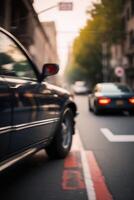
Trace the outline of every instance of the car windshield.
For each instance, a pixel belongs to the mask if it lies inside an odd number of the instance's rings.
[[[126,93],[130,93],[131,92],[130,88],[124,85],[116,85],[108,84],[110,85],[106,85],[102,86],[101,91],[105,93],[122,93],[120,92]]]
[[[84,86],[85,86],[85,82],[83,81],[77,81],[76,83],[75,81],[75,86],[81,86],[79,87]]]

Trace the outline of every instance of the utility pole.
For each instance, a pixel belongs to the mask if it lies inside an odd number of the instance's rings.
[[[107,42],[103,42],[102,45],[102,52],[103,58],[102,63],[103,67],[102,71],[103,77],[103,82],[108,82],[108,46]]]

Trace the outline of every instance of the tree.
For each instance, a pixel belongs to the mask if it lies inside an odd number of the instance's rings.
[[[111,0],[113,1],[105,0],[101,0],[103,1],[99,4],[94,4],[94,8],[89,12],[88,10],[88,13],[90,13],[91,17],[87,22],[86,26],[81,30],[79,35],[75,40],[73,45],[72,54],[72,61],[69,67],[69,69],[67,73],[73,80],[74,81],[79,80],[83,80],[84,79],[91,82],[93,85],[97,82],[102,81],[102,43],[106,41],[109,45],[112,43],[118,43],[124,37],[124,33],[123,28],[121,17],[121,13],[124,0]]]

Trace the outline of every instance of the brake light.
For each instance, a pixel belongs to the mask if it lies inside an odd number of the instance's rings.
[[[98,99],[98,103],[101,105],[108,105],[111,101],[111,99],[110,98],[102,97]]]
[[[129,103],[134,104],[134,97],[130,98],[129,99]]]

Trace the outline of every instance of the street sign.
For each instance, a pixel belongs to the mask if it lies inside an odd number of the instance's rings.
[[[59,10],[62,11],[69,11],[73,10],[73,3],[71,2],[61,2],[57,5],[59,6]]]
[[[124,75],[124,69],[121,67],[116,67],[115,70],[115,75],[118,77],[123,77]]]

